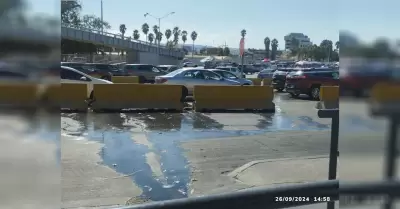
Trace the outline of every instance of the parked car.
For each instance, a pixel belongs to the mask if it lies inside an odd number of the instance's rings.
[[[155,81],[155,77],[158,76],[164,75],[167,73],[165,72],[153,65],[145,64],[126,64],[123,70],[130,76],[138,76],[139,78],[140,83],[154,83]]]
[[[340,86],[341,94],[350,96],[359,97],[368,96],[370,91],[375,84],[381,82],[386,82],[390,80],[395,77],[394,73],[399,72],[399,70],[394,70],[390,68],[380,69],[375,69],[370,66],[359,66],[355,67],[351,67],[350,69],[346,68],[339,68],[340,74]]]
[[[244,77],[240,69],[236,67],[232,67],[228,66],[227,67],[223,66],[223,67],[221,66],[219,67],[214,68],[217,69],[228,71],[233,73],[238,77],[242,78]]]
[[[243,69],[243,73],[246,74],[253,74],[261,71],[251,65],[244,65]],[[242,65],[239,65],[238,67],[241,71],[242,69]]]
[[[183,85],[187,88],[189,95],[193,94],[193,89],[195,85],[240,85],[242,84],[238,81],[227,79],[212,71],[207,69],[195,68],[183,68],[172,72],[166,75],[160,76],[155,77],[155,83],[160,84],[174,84]]]
[[[182,65],[182,67],[196,67],[199,66],[191,62],[184,62]]]
[[[272,78],[273,74],[275,71],[275,70],[271,68],[267,68],[263,70],[257,75],[257,78],[261,79],[268,78]]]
[[[326,85],[329,86],[339,86],[339,73],[337,70],[317,69],[307,70],[294,71],[288,74],[286,78],[286,82],[285,87],[286,90],[293,98],[297,98],[301,94],[306,94],[315,100],[319,100],[320,86]]]
[[[253,85],[253,82],[250,80],[240,77],[237,76],[233,73],[229,71],[218,69],[209,69],[212,71],[218,74],[226,79],[237,81],[238,81],[242,84],[240,85]]]
[[[168,73],[172,72],[178,69],[179,68],[175,65],[159,65],[156,67]]]
[[[99,67],[100,69],[97,68],[96,63],[89,63],[69,62],[61,62],[61,66],[71,67],[72,68],[90,76],[99,78],[110,81],[112,76],[111,70],[111,67],[106,67],[107,70],[104,70],[103,64],[98,64],[100,65]]]
[[[289,73],[290,72],[294,70],[293,68],[278,68],[273,72],[272,79],[272,84],[273,88],[278,90],[279,91],[283,91],[285,88],[286,77]]]
[[[88,90],[87,95],[91,98],[93,98],[93,84],[111,84],[113,83],[107,80],[94,77],[93,77],[73,68],[64,66],[61,66],[61,69],[60,74],[61,78],[60,83],[81,83],[88,84]]]

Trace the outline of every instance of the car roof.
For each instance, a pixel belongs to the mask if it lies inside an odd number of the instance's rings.
[[[127,64],[124,66],[153,66],[150,64]]]
[[[84,75],[86,76],[90,76],[74,68],[65,66],[61,66],[62,69],[73,71]]]

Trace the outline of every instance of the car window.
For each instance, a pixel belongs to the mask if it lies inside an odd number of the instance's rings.
[[[210,71],[203,71],[202,74],[203,74],[205,79],[208,80],[220,80],[221,78],[222,77],[217,74]]]
[[[170,67],[169,70],[170,72],[174,71],[178,69],[178,67]]]
[[[138,70],[143,71],[152,71],[153,69],[153,67],[149,65],[139,65],[138,68]]]
[[[162,71],[156,67],[152,67],[151,70],[153,72],[157,72],[157,73]]]
[[[187,78],[200,79],[205,79],[203,74],[200,71],[196,70],[192,70],[190,71],[184,72],[183,77]]]
[[[104,65],[103,64],[99,65],[94,65],[95,69],[102,71],[109,71],[114,69],[110,66],[108,65]]]
[[[222,76],[229,79],[238,79],[238,78],[235,74],[228,72],[220,71],[218,72],[222,72]]]
[[[138,66],[136,65],[125,65],[124,69],[129,70],[137,70],[138,68]]]
[[[78,73],[71,70],[62,69],[60,75],[61,75],[61,79],[72,80],[77,80],[82,81],[81,78],[84,77],[84,76]],[[85,81],[91,81],[90,79],[86,77],[87,80]]]

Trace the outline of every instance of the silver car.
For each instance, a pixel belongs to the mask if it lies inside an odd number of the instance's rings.
[[[240,78],[233,73],[225,70],[215,69],[208,69],[218,74],[226,79],[237,81],[241,83],[241,85],[253,85],[253,82],[250,80],[244,78]]]
[[[242,85],[239,81],[227,79],[219,75],[211,70],[198,68],[182,68],[165,75],[161,76],[157,76],[155,79],[155,83],[160,84],[172,84],[183,85],[187,88],[190,95],[193,93],[193,89],[195,85]]]

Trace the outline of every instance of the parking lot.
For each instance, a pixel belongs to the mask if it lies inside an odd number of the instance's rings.
[[[198,113],[191,111],[177,113],[62,113],[61,118],[62,135],[61,142],[61,158],[63,178],[63,208],[122,205],[202,195],[232,191],[258,186],[322,180],[327,178],[327,167],[326,163],[330,142],[330,120],[317,118],[316,102],[306,98],[292,99],[285,93],[275,93],[275,113]],[[340,141],[341,153],[368,154],[375,151],[383,144],[378,140],[386,122],[380,120],[370,120],[364,103],[349,102],[341,106],[341,139],[348,137],[348,140]],[[295,159],[276,164],[270,164],[266,167],[254,167],[252,173],[245,173],[243,166],[256,161],[274,160]],[[260,178],[260,172],[264,173],[269,178]]]

